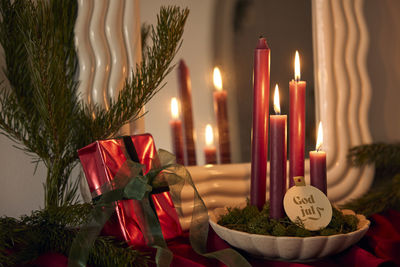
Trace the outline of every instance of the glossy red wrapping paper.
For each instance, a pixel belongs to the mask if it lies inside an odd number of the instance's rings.
[[[79,150],[78,154],[85,173],[86,179],[93,197],[99,196],[103,193],[100,188],[103,184],[108,183],[113,180],[118,170],[127,159],[124,153],[124,143],[122,138],[117,139],[113,139],[97,141]],[[136,214],[135,210],[139,210],[137,200],[123,200],[117,202],[115,212],[102,230],[102,234],[113,236],[126,241],[129,245],[136,246],[142,246],[146,244],[141,230],[145,227],[141,222],[141,218],[140,214]],[[176,237],[182,234],[182,230],[180,225],[178,216],[171,198],[168,191],[163,193],[155,194],[151,196],[160,224],[163,235],[166,240]],[[145,175],[152,167],[153,160],[157,152],[151,134],[142,134],[131,137],[141,164],[145,166],[143,171]]]

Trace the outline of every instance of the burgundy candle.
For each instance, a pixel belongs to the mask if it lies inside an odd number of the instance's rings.
[[[213,143],[213,130],[211,125],[209,124],[207,124],[205,132],[206,136],[205,134],[206,145],[204,149],[205,159],[205,163],[208,164],[216,164],[217,162],[216,148]]]
[[[260,38],[254,53],[254,70],[253,109],[252,149],[251,170],[250,203],[251,205],[255,205],[260,211],[263,207],[266,199],[266,185],[267,165],[268,143],[268,122],[269,100],[270,65],[270,50],[265,39],[266,38]]]
[[[318,134],[316,147],[316,151],[310,151],[309,155],[310,157],[310,181],[311,185],[317,188],[322,191],[327,196],[327,181],[326,158],[326,153],[323,151],[321,151],[323,140],[322,124],[320,121],[318,129]]]
[[[183,120],[184,132],[184,142],[186,150],[185,151],[185,161],[186,165],[196,165],[196,155],[194,137],[193,117],[192,112],[191,87],[191,83],[188,69],[186,65],[183,60],[180,60],[178,70],[179,92],[179,96],[181,101],[182,109]]]
[[[230,143],[229,132],[228,116],[227,107],[227,91],[223,90],[221,74],[218,68],[214,68],[213,77],[214,85],[216,89],[213,94],[214,98],[214,108],[216,116],[218,128],[219,151],[220,159],[220,163],[225,164],[231,163]]]
[[[289,119],[289,187],[294,185],[293,177],[300,176],[304,176],[305,136],[305,97],[306,81],[300,81],[300,62],[298,53],[296,50],[295,65],[295,79],[289,83],[290,98]]]
[[[184,163],[184,151],[183,144],[182,127],[182,123],[180,119],[179,118],[179,111],[178,102],[176,98],[175,97],[171,99],[171,109],[172,119],[170,122],[172,141],[173,150],[176,157],[176,162],[179,164],[183,165]]]
[[[274,108],[276,115],[271,115],[270,118],[270,192],[270,217],[274,219],[283,218],[285,214],[283,204],[283,199],[286,191],[287,167],[287,115],[280,115],[279,95],[278,86],[276,84],[274,99]]]

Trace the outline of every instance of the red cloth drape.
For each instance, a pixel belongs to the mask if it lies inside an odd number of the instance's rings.
[[[303,263],[276,261],[264,260],[245,255],[249,262],[256,267],[261,266],[284,267],[300,267],[313,266],[336,267],[353,266],[357,267],[380,266],[400,266],[400,212],[391,210],[384,213],[376,214],[371,216],[371,227],[363,239],[355,245],[339,254],[316,261]],[[183,235],[168,242],[168,246],[175,255],[171,266],[184,267],[192,267],[225,266],[216,260],[208,259],[197,254],[193,251],[190,245],[187,231]],[[67,266],[67,258],[63,255],[52,253],[48,253],[43,255],[34,262],[34,266],[41,266],[45,267],[56,266]],[[229,247],[227,243],[218,237],[210,226],[208,241],[209,252]]]

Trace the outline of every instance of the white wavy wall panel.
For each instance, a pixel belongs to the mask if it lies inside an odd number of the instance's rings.
[[[123,87],[126,79],[130,73],[134,71],[137,63],[141,62],[141,48],[140,35],[139,0],[78,0],[78,15],[75,30],[75,40],[79,61],[79,68],[80,72],[79,77],[80,82],[78,90],[81,98],[90,105],[96,104],[106,109],[109,108],[110,99],[115,100]],[[135,131],[128,124],[122,131],[123,134],[130,134]],[[140,128],[135,130],[139,132],[144,132],[144,124],[142,120],[137,123]]]
[[[371,142],[369,127],[367,118],[370,100],[371,89],[366,67],[366,57],[369,41],[363,14],[363,0],[312,0],[313,30],[316,90],[317,116],[317,121],[321,120],[324,128],[324,148],[327,152],[328,186],[328,198],[337,203],[342,203],[350,199],[359,197],[368,190],[373,180],[374,167],[353,168],[348,165],[346,158],[349,148],[362,144]],[[249,195],[250,179],[250,164],[232,164],[230,165],[223,165],[188,167],[193,179],[209,210],[226,205],[236,205],[244,202]],[[183,198],[184,215],[181,221],[184,228],[189,226],[193,196],[193,192],[186,187],[182,194]],[[305,165],[306,178],[309,182],[309,162],[307,159]]]

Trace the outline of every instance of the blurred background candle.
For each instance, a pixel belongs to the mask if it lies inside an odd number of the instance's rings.
[[[286,191],[287,167],[287,115],[280,115],[279,90],[276,84],[274,98],[274,105],[275,115],[270,115],[270,193],[270,217],[274,219],[283,218],[285,214],[283,206],[283,199]]]
[[[192,107],[191,81],[190,80],[189,70],[183,60],[180,60],[178,70],[179,93],[179,97],[181,101],[182,109],[183,124],[184,134],[185,156],[185,161],[186,165],[195,165],[197,164],[195,147]]]
[[[213,132],[212,126],[209,124],[207,124],[205,131],[205,136],[206,146],[204,149],[205,159],[205,163],[208,164],[216,164],[217,162],[216,147],[214,146],[213,135],[214,135]]]
[[[225,164],[231,163],[230,143],[229,130],[228,120],[227,103],[227,91],[223,90],[221,73],[218,67],[215,67],[213,73],[213,79],[215,90],[213,94],[214,98],[214,108],[216,116],[218,129],[219,153],[220,163]]]
[[[300,61],[298,51],[296,51],[295,60],[295,78],[289,84],[289,93],[290,97],[289,102],[290,103],[289,108],[289,187],[294,185],[293,177],[298,176],[304,176],[304,168],[305,146],[305,96],[306,82],[300,80]]]
[[[327,195],[327,181],[326,158],[326,152],[322,151],[323,137],[322,123],[320,121],[318,128],[318,134],[317,138],[316,151],[310,151],[309,155],[310,157],[310,184],[320,190]]]
[[[270,50],[265,39],[266,38],[260,38],[254,52],[253,85],[253,111],[252,146],[251,171],[250,202],[251,205],[255,205],[260,211],[263,207],[266,200],[266,185],[268,146],[268,129],[269,95],[270,71]]]
[[[172,118],[170,122],[172,141],[173,150],[176,157],[176,162],[183,165],[184,163],[184,151],[183,144],[182,127],[182,123],[180,119],[179,118],[179,105],[177,100],[175,97],[171,99],[171,114]]]

